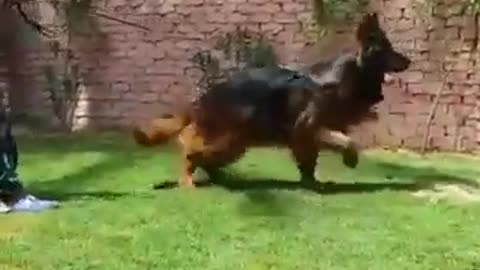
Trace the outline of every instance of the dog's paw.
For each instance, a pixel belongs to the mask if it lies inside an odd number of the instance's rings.
[[[358,155],[358,151],[355,146],[351,146],[344,150],[343,155],[343,164],[348,167],[353,169],[357,167],[359,160]]]

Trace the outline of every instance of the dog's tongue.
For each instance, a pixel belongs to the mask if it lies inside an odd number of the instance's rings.
[[[384,83],[389,84],[393,82],[394,82],[395,78],[391,75],[387,73],[385,74],[384,75]]]

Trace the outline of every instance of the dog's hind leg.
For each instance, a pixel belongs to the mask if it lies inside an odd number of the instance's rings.
[[[194,187],[193,178],[193,174],[198,167],[204,168],[210,164],[220,163],[225,161],[221,159],[223,153],[227,153],[232,140],[232,134],[226,134],[207,141],[201,133],[196,125],[193,123],[185,127],[179,137],[179,141],[183,149],[183,160],[182,173],[179,180],[179,185],[183,187]],[[214,166],[209,166],[210,172],[213,172]]]
[[[183,161],[182,169],[182,173],[179,180],[179,186],[182,187],[194,187],[193,179],[193,175],[197,166],[196,165],[194,161],[194,159],[192,155],[184,154]]]
[[[341,132],[323,128],[316,132],[315,137],[317,144],[326,144],[335,149],[340,149],[343,158],[343,162],[347,167],[354,168],[358,165],[358,151],[356,146],[353,140],[348,136]]]
[[[214,181],[218,179],[224,178],[225,174],[222,170],[223,167],[227,166],[232,163],[241,158],[246,151],[246,143],[238,138],[240,137],[230,134],[226,135],[228,136],[223,136],[213,141],[214,143],[207,146],[205,154],[206,154],[201,166],[205,171],[208,175],[211,181]]]
[[[182,170],[181,175],[178,181],[180,187],[194,187],[193,179],[193,175],[196,169],[199,165],[203,156],[203,152],[205,148],[204,138],[199,134],[195,124],[191,124],[185,127],[178,138],[178,140],[181,146],[183,151],[182,153],[183,157],[182,164]]]

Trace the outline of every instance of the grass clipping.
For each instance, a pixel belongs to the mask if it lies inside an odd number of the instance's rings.
[[[438,183],[428,188],[420,190],[413,193],[413,196],[420,198],[428,199],[432,203],[446,202],[458,205],[476,203],[480,202],[480,186],[476,186],[461,184],[442,184]]]

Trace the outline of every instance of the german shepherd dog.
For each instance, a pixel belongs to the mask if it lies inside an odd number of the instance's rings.
[[[344,54],[315,64],[308,68],[306,73],[281,67],[270,67],[240,71],[226,81],[215,85],[193,100],[187,109],[159,118],[154,119],[144,125],[135,125],[133,132],[136,142],[142,145],[149,146],[162,144],[176,135],[183,150],[183,171],[179,180],[179,185],[184,187],[193,186],[192,175],[197,168],[203,168],[211,178],[224,166],[232,163],[241,157],[249,147],[260,146],[277,146],[290,148],[301,176],[301,183],[309,185],[315,182],[314,172],[319,150],[330,148],[342,153],[344,165],[353,168],[358,164],[358,151],[352,139],[345,135],[349,127],[367,120],[373,106],[383,100],[382,85],[386,73],[404,71],[409,67],[410,61],[407,57],[395,51],[380,26],[376,13],[369,13],[364,16],[357,29],[356,36],[359,46],[358,51]]]

